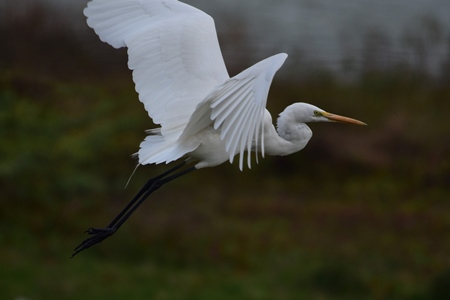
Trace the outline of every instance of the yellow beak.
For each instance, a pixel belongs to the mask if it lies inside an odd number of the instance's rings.
[[[367,125],[367,124],[361,121],[354,119],[338,115],[326,112],[323,112],[322,115],[328,119],[332,121],[344,123],[346,123],[358,125]]]

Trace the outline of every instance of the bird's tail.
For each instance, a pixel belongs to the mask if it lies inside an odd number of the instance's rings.
[[[139,164],[143,165],[148,164],[152,164],[169,163],[178,159],[185,155],[187,153],[193,150],[191,147],[186,147],[181,144],[180,143],[178,138],[172,138],[161,135],[161,129],[160,128],[154,129],[148,131],[149,135],[141,142],[140,146],[140,150],[133,155],[138,156]]]

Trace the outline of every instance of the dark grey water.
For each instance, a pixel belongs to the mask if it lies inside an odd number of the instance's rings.
[[[281,51],[289,53],[295,64],[302,65],[306,64],[322,66],[340,72],[350,69],[357,70],[370,64],[378,68],[384,68],[396,63],[408,63],[435,73],[439,72],[442,62],[449,59],[450,31],[450,1],[446,0],[289,0],[282,1],[254,0],[241,1],[229,0],[225,2],[192,0],[189,2],[207,11],[215,17],[218,29],[225,34],[230,30],[237,30],[232,26],[243,26],[247,28],[246,36],[250,41],[247,47],[255,56],[262,57]],[[230,47],[229,51],[239,53],[239,48]]]
[[[235,62],[252,62],[279,52],[287,52],[290,56],[287,65],[294,69],[326,68],[342,74],[357,72],[362,68],[386,68],[399,63],[409,64],[436,74],[440,72],[443,62],[450,60],[450,0],[283,0],[186,0],[186,2],[209,13],[215,19],[225,58],[230,66]],[[73,25],[87,31],[81,11],[88,0],[40,0],[55,6],[73,20]],[[22,5],[24,10],[30,1],[23,0],[16,5]],[[5,4],[8,0],[2,0],[0,4]]]

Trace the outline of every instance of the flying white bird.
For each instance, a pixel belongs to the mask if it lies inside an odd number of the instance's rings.
[[[287,107],[279,116],[276,130],[272,122],[271,114],[265,109],[270,85],[275,74],[288,56],[283,53],[272,56],[254,65],[232,78],[228,75],[220,49],[213,19],[202,11],[176,0],[94,0],[89,2],[84,11],[89,26],[94,29],[101,40],[116,48],[128,47],[128,66],[133,72],[133,77],[140,100],[155,124],[159,124],[160,128],[151,130],[140,146],[137,156],[141,165],[167,163],[184,158],[181,164],[150,180],[115,219],[105,228],[89,228],[86,233],[92,235],[76,248],[73,255],[102,241],[114,233],[148,196],[164,184],[194,170],[220,165],[228,160],[232,162],[234,157],[239,153],[239,169],[243,169],[245,151],[247,154],[247,166],[251,168],[251,153],[264,154],[284,156],[297,152],[305,147],[313,133],[305,122],[341,122],[366,125],[361,121],[329,113],[315,106],[304,103],[295,103]],[[188,164],[193,165],[175,174],[174,172]]]

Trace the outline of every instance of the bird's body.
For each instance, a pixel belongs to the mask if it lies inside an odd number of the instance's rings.
[[[84,11],[88,24],[99,35],[100,39],[116,48],[128,47],[128,66],[133,72],[133,77],[140,100],[155,124],[159,124],[161,128],[153,129],[142,143],[137,154],[140,164],[170,163],[181,158],[185,158],[182,164],[150,180],[119,216],[107,228],[88,230],[93,236],[85,241],[75,250],[75,254],[101,241],[116,231],[143,200],[162,185],[193,170],[219,165],[239,155],[239,169],[243,169],[245,151],[247,154],[247,166],[251,167],[251,153],[258,155],[289,155],[304,148],[313,134],[305,122],[343,122],[363,125],[360,121],[328,113],[318,107],[305,103],[295,103],[287,107],[279,116],[275,130],[270,113],[265,109],[269,90],[273,78],[288,56],[282,53],[267,58],[230,78],[226,69],[220,49],[213,19],[202,11],[176,0],[92,0]],[[193,161],[193,167],[169,176],[176,170]]]
[[[138,154],[140,164],[161,163],[168,163],[184,156],[200,160],[196,168],[211,167],[220,164],[228,160],[232,161],[235,155],[240,154],[240,168],[243,168],[244,151],[251,152],[260,152],[264,154],[264,126],[267,119],[265,106],[268,92],[273,77],[286,58],[287,54],[278,54],[262,61],[237,75],[222,82],[212,87],[204,98],[191,98],[190,101],[197,103],[189,118],[185,118],[183,123],[179,123],[176,131],[171,131],[168,139],[165,133],[165,124],[153,135],[149,135],[141,144],[141,148]],[[214,156],[218,156],[217,150],[223,154],[224,159],[216,159],[212,162]],[[251,166],[249,157],[248,166]]]
[[[192,160],[196,162],[196,168],[198,169],[206,167],[213,167],[219,165],[228,160],[229,156],[227,150],[226,152],[225,143],[220,137],[220,132],[212,127],[214,126],[208,126],[193,137],[193,138],[198,140],[199,145],[196,149],[186,155]]]

